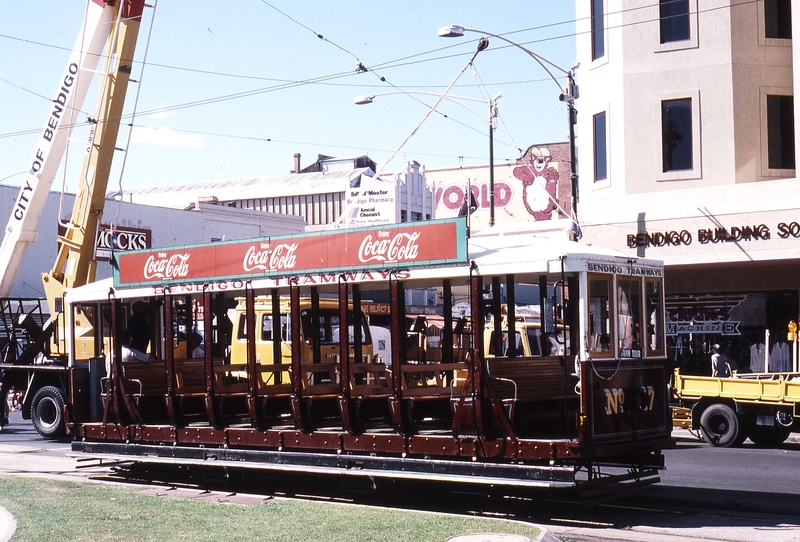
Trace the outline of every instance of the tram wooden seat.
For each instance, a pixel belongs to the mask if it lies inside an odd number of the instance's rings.
[[[206,393],[205,360],[201,358],[191,358],[174,360],[175,386],[175,395],[182,396],[204,395]],[[215,393],[225,395],[245,395],[248,391],[247,378],[243,379],[237,367],[215,361],[213,366],[214,388]]]
[[[175,391],[175,395],[180,396],[204,395],[206,393],[204,360],[200,358],[192,359],[178,359],[174,360]]]
[[[126,394],[134,396],[164,396],[166,389],[164,371],[164,362],[144,363],[136,361],[122,363],[124,380],[123,384]]]
[[[401,371],[403,375],[403,387],[402,394],[404,398],[415,399],[449,398],[454,393],[460,393],[461,384],[452,385],[454,381],[456,371],[464,371],[468,368],[465,363],[433,363],[431,364],[409,364],[401,366]]]
[[[259,396],[276,397],[280,396],[283,397],[293,394],[293,387],[291,381],[282,381],[278,382],[280,374],[288,372],[291,373],[291,364],[259,364],[257,367],[257,392]]]
[[[247,395],[249,388],[246,373],[236,370],[239,368],[232,365],[215,362],[213,367],[214,377],[214,389],[215,393],[231,396],[240,395]]]
[[[389,369],[385,363],[352,363],[349,368],[351,375],[351,380],[350,387],[352,396],[361,398],[376,397],[388,397],[391,393],[391,376],[387,372]]]
[[[565,382],[564,370],[558,357],[547,357],[491,358],[487,360],[490,376],[490,384],[498,399],[505,400],[514,398],[519,401],[545,401],[560,400],[564,398]]]
[[[338,363],[302,363],[301,370],[303,390],[303,395],[309,397],[332,396],[337,396],[341,391],[339,367]]]

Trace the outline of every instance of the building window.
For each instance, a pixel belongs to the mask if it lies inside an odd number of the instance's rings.
[[[689,170],[693,169],[692,128],[692,102],[691,98],[674,99],[661,101],[662,140],[663,156],[663,172],[683,170]]]
[[[663,43],[688,40],[690,36],[689,0],[659,0],[659,6],[660,28],[660,42]]]
[[[764,0],[765,34],[765,38],[792,39],[791,14],[791,0]]]
[[[591,0],[591,31],[592,53],[592,60],[597,60],[605,55],[605,49],[604,32],[605,28],[603,5],[605,0]]]
[[[594,181],[601,181],[607,179],[607,143],[606,120],[606,111],[593,116],[594,146]]]
[[[767,130],[768,152],[768,168],[773,169],[795,169],[794,144],[794,127],[793,96],[786,96],[767,95]]]

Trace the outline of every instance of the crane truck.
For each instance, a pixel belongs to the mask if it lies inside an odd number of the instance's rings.
[[[68,387],[66,365],[68,342],[67,319],[62,309],[63,290],[92,282],[95,277],[94,243],[104,208],[105,196],[130,77],[145,0],[87,0],[85,18],[65,70],[60,79],[33,157],[12,210],[0,248],[0,383],[4,406],[7,391],[23,392],[22,417],[31,420],[42,437],[55,438],[64,433],[64,408]],[[90,118],[90,135],[71,218],[64,225],[66,233],[58,236],[58,253],[52,269],[42,275],[47,314],[38,300],[8,298],[23,260],[28,244],[37,238],[37,226],[72,130],[76,124],[92,79],[100,59],[104,59],[96,114]],[[95,315],[78,312],[70,316],[73,329],[87,353],[93,351]],[[6,410],[0,418],[0,429],[7,420]]]

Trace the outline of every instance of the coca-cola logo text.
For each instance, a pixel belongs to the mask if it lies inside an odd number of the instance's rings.
[[[258,246],[254,245],[248,248],[243,260],[243,267],[245,271],[250,272],[259,270],[264,271],[289,270],[294,268],[296,264],[296,255],[297,243],[289,244],[278,244],[273,246],[268,243],[261,243]]]
[[[379,231],[377,234],[377,239],[373,239],[372,234],[366,236],[363,240],[360,246],[358,256],[360,261],[364,263],[371,262],[389,262],[407,260],[415,260],[418,256],[418,252],[419,248],[416,242],[420,235],[420,232],[407,233],[399,233],[392,237],[390,231]]]
[[[174,279],[183,278],[187,276],[189,272],[189,260],[190,254],[174,254],[170,255],[164,252],[159,252],[155,255],[151,255],[145,263],[144,270],[144,276],[146,280],[159,279]]]

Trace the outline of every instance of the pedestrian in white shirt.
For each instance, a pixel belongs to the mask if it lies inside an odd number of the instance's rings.
[[[125,329],[118,338],[122,344],[121,349],[121,362],[123,363],[132,361],[149,362],[155,362],[156,358],[151,354],[145,353],[131,347],[131,334]],[[106,374],[110,376],[111,362],[113,350],[110,350],[106,355]]]

